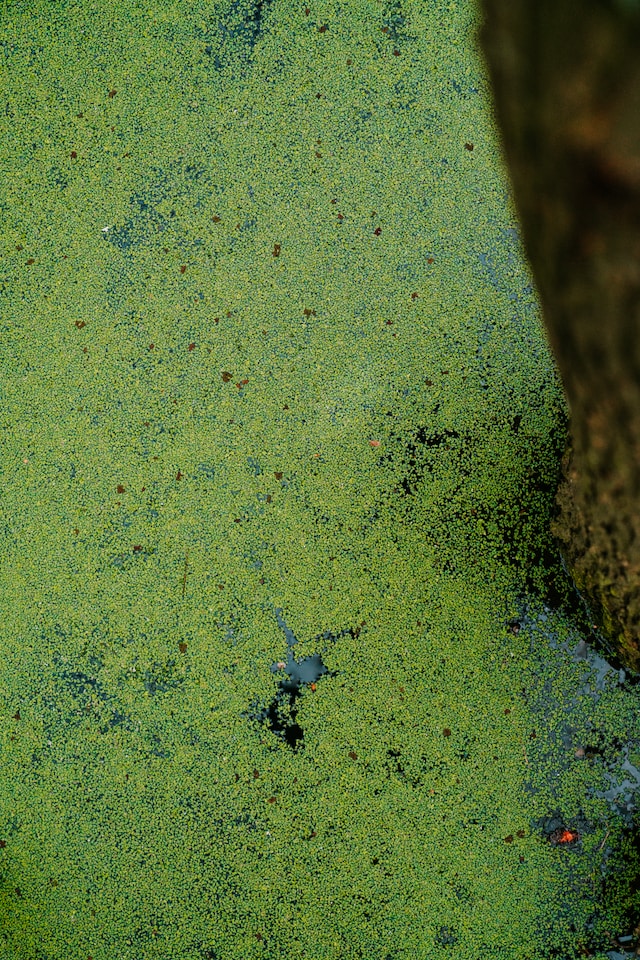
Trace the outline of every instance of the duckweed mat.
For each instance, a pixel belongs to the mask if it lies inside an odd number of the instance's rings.
[[[3,1],[0,14],[1,356],[0,956],[9,960],[339,960],[537,960],[626,951],[638,919],[635,795],[640,781],[639,689],[589,645],[591,627],[551,602],[563,577],[547,532],[566,428],[566,411],[521,248],[476,39],[477,11],[472,2],[264,0]]]

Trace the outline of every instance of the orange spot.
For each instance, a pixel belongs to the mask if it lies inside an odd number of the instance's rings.
[[[559,843],[569,843],[573,842],[578,839],[579,836],[577,831],[572,830],[564,828],[557,841]]]
[[[379,447],[380,445],[380,441],[378,440],[370,440],[369,442],[371,447]]]
[[[311,683],[311,685],[310,686],[312,691],[315,691],[317,688],[315,683]]]

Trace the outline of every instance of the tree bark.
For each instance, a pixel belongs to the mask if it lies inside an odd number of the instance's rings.
[[[634,0],[581,0],[483,0],[485,17],[481,39],[494,89],[495,107],[523,229],[525,245],[539,293],[548,334],[563,379],[571,415],[571,436],[565,459],[564,479],[558,492],[558,515],[553,528],[577,586],[587,599],[596,622],[613,641],[622,662],[636,672],[640,668],[640,5]]]

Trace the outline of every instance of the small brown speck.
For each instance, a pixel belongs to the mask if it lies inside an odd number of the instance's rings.
[[[353,760],[355,761],[358,758],[356,753],[354,752],[356,751],[349,751],[349,752],[348,756]]]
[[[504,838],[504,842],[507,843],[512,843],[514,839],[513,836],[514,835],[508,835],[508,836]]]
[[[346,65],[352,65],[352,59],[347,59],[346,63],[348,64]]]
[[[21,716],[19,708],[13,716],[13,720],[14,719],[18,721],[21,720]]]
[[[188,346],[188,351],[193,351],[195,348],[195,343],[190,343]]]
[[[283,472],[277,471],[279,472],[275,472],[274,475],[277,480],[281,480],[283,476]]]
[[[267,802],[269,803],[273,803],[276,802],[276,798],[274,797],[270,797]]]
[[[152,342],[149,346],[149,350],[153,350],[155,345]]]
[[[281,245],[278,243],[274,243],[272,254],[274,257],[278,257],[280,254],[281,249]]]
[[[125,492],[125,487],[122,485],[118,485],[116,489],[117,491],[117,493],[121,494]]]
[[[434,262],[434,258],[430,257],[427,258],[427,263],[429,264],[433,264]]]
[[[510,708],[505,708],[504,711],[504,715],[509,715],[511,711]]]
[[[142,545],[135,545],[133,546],[133,550],[134,552],[138,552],[142,551]]]
[[[308,16],[310,15],[310,8],[306,7],[308,8],[305,8],[305,15]]]
[[[28,258],[26,262],[28,266],[29,265],[33,265],[35,263],[35,259],[33,258]]]
[[[516,836],[521,839],[525,837],[525,831],[521,829],[517,831]]]
[[[113,98],[116,96],[117,92],[115,89],[111,89],[108,94],[109,98]]]
[[[232,377],[231,373],[227,371],[223,371],[222,374],[222,379],[224,383],[231,381]]]
[[[413,300],[417,299],[419,295],[417,292],[413,292],[411,295],[412,300]]]
[[[318,28],[318,32],[322,33],[327,31],[328,27],[326,24],[324,24]]]
[[[5,848],[7,844],[8,843],[4,840],[0,840],[0,848]]]
[[[72,159],[76,159],[77,157],[77,152],[74,150],[72,150],[70,154],[70,156]]]
[[[179,469],[176,476],[176,480],[179,481],[182,479],[183,475]]]
[[[216,223],[220,222],[221,220],[221,218],[219,216],[215,215],[212,217],[212,221]]]
[[[379,236],[380,235],[382,231],[381,227],[377,227],[374,231],[375,236]]]
[[[180,642],[179,645],[179,650],[182,654],[187,652],[187,646],[186,642]]]
[[[253,770],[253,775],[254,779],[260,778],[259,777],[260,775],[258,770],[256,769]]]
[[[474,147],[474,144],[469,142],[466,142],[465,145],[465,149],[469,151],[473,151]]]
[[[80,321],[75,321],[75,325],[78,329],[82,329],[86,326],[86,322],[84,321],[78,320]]]
[[[451,730],[448,728],[444,728],[443,731],[443,736],[446,737],[450,737],[451,735]]]
[[[186,265],[181,265],[180,269],[180,273],[183,274],[186,272]]]
[[[400,51],[396,49],[393,50],[393,54],[394,56],[398,56],[400,55]]]

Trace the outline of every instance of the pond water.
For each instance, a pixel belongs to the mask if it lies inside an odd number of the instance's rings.
[[[253,958],[528,960],[630,952],[638,916],[635,809],[640,767],[637,687],[609,661],[562,568],[548,530],[568,416],[522,249],[475,37],[479,18],[472,2],[235,0],[5,1],[0,12],[2,274],[0,375],[2,434],[0,696],[0,956],[9,960],[246,960]]]

